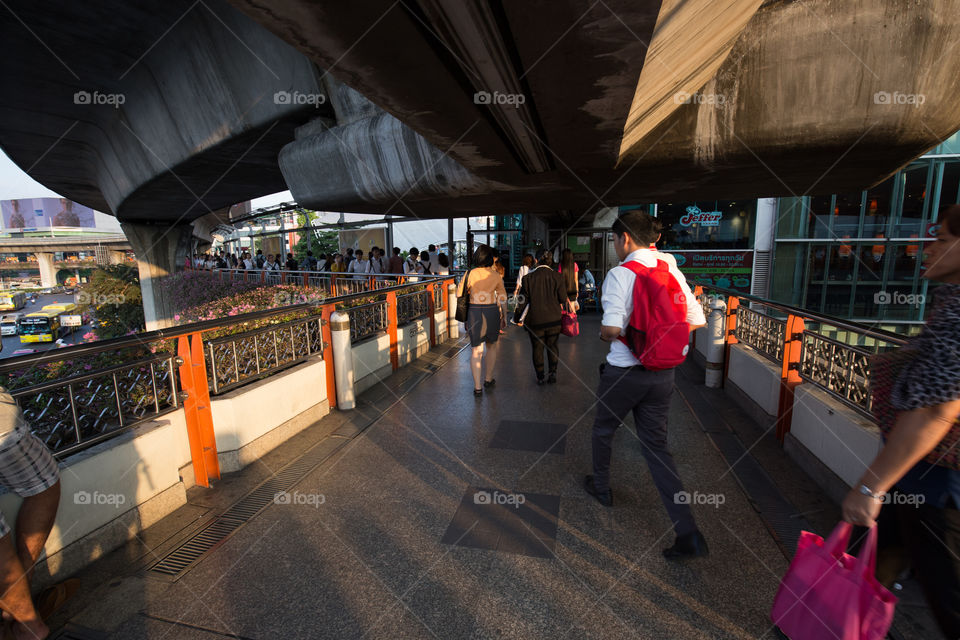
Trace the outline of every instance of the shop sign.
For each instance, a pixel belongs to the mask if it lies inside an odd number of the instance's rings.
[[[724,288],[734,289],[749,294],[752,280],[753,250],[731,251],[697,251],[693,251],[669,251],[675,257],[678,268],[691,281],[698,284],[713,285]]]
[[[679,221],[682,226],[690,226],[695,223],[705,226],[718,226],[722,216],[722,211],[717,211],[703,212],[696,206],[687,206],[685,215],[681,217]]]

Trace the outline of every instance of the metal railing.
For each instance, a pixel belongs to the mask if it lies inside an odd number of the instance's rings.
[[[736,311],[737,316],[736,331],[736,336],[738,340],[747,344],[769,359],[775,362],[782,362],[786,330],[786,321],[763,314],[744,306],[737,306]]]
[[[294,365],[314,355],[323,355],[322,320],[319,315],[312,315],[307,318],[285,322],[260,329],[213,339],[206,342],[207,371],[212,394],[216,395],[242,385],[248,381]]]
[[[725,322],[727,343],[743,342],[765,357],[781,366],[783,382],[790,392],[781,398],[781,418],[788,402],[792,401],[792,387],[801,381],[810,383],[866,417],[871,418],[872,399],[869,386],[870,360],[878,354],[907,344],[904,336],[858,323],[824,315],[731,290],[700,284],[695,290],[708,315],[710,298],[718,296],[726,298],[727,308]],[[742,301],[749,301],[754,308],[743,306]]]
[[[173,327],[131,336],[69,346],[40,353],[8,358],[0,361],[0,382],[18,402],[31,429],[61,458],[126,431],[136,425],[182,407],[190,408],[187,397],[197,392],[200,399],[219,394],[263,378],[316,356],[323,358],[330,341],[326,320],[336,307],[354,303],[372,295],[363,285],[373,283],[377,296],[399,299],[393,306],[419,309],[421,303],[408,301],[426,299],[429,285],[444,289],[442,277],[420,278],[417,284],[398,285],[387,277],[373,278],[365,276],[357,281],[357,292],[341,293],[318,302],[309,302]],[[354,342],[396,325],[399,319],[386,300],[347,308],[351,318],[351,336]],[[186,369],[200,371],[201,388],[187,393]],[[328,397],[332,397],[333,374],[328,370]],[[311,278],[330,278],[318,272],[303,272]],[[342,291],[340,277],[329,281]],[[209,411],[209,400],[199,408]]]
[[[356,343],[376,335],[387,330],[388,326],[388,307],[386,301],[378,301],[370,303],[351,307],[345,310],[350,318],[351,343]]]
[[[427,314],[429,310],[429,299],[430,291],[424,289],[422,290],[397,296],[397,311],[398,325],[403,326]]]
[[[31,430],[56,454],[64,456],[97,443],[139,422],[159,416],[179,408],[177,358],[169,354],[98,370],[73,377],[66,381],[53,381],[11,391],[11,395],[16,399]]]

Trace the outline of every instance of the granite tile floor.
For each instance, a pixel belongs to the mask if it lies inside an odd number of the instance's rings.
[[[583,492],[580,481],[590,470],[590,432],[596,405],[595,388],[606,346],[598,338],[599,317],[586,315],[577,339],[561,338],[559,384],[537,386],[524,330],[511,326],[500,341],[495,387],[474,399],[467,347],[413,388],[389,379],[423,373],[401,370],[359,398],[362,416],[337,411],[213,489],[191,489],[190,504],[80,574],[84,590],[53,620],[79,638],[526,638],[777,638],[767,614],[788,561],[687,404],[677,391],[672,400],[669,441],[688,492],[720,498],[693,507],[711,550],[710,557],[681,563],[665,561],[660,550],[673,542],[672,529],[630,428],[616,435],[613,463],[614,508],[604,508]],[[176,579],[158,577],[143,569],[274,471],[318,443],[329,448],[330,456],[289,490],[305,498],[269,506]]]

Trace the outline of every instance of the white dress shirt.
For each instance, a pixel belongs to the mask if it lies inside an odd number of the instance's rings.
[[[678,268],[674,257],[670,254],[643,248],[633,252],[619,265],[608,272],[603,282],[602,295],[603,316],[602,326],[621,327],[621,335],[625,335],[633,309],[633,288],[636,276],[632,271],[622,265],[629,261],[637,261],[649,267],[655,267],[657,259],[666,261],[671,274],[676,278],[686,297],[687,311],[686,321],[691,325],[702,325],[706,322],[701,305],[694,297],[683,275]],[[613,340],[606,360],[610,365],[620,367],[630,367],[640,364],[626,345],[619,340]]]

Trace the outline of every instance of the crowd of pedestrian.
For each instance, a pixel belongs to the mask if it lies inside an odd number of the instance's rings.
[[[237,269],[248,271],[313,271],[356,274],[360,275],[377,274],[417,276],[422,275],[450,275],[450,262],[448,256],[438,250],[432,243],[427,250],[421,251],[413,246],[405,258],[400,248],[394,247],[390,256],[387,250],[373,245],[368,253],[360,249],[348,248],[344,252],[322,253],[315,257],[312,251],[307,251],[303,259],[297,260],[292,253],[282,254],[265,254],[260,249],[253,255],[248,251],[229,253],[222,250],[211,253],[196,254],[185,262],[188,267],[197,270]]]

